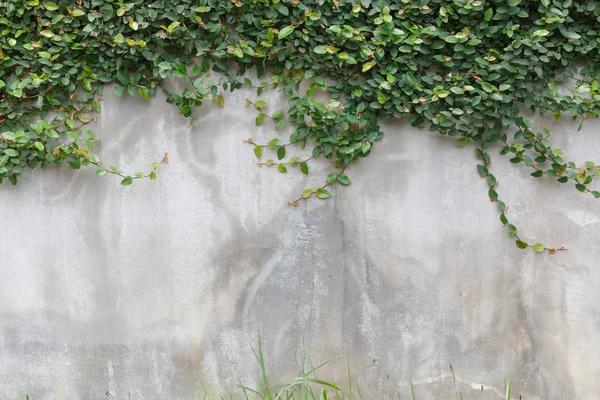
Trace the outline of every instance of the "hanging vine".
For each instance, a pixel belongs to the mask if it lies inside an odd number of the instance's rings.
[[[509,219],[508,208],[498,195],[498,181],[491,171],[491,149],[496,147],[512,164],[524,163],[534,178],[552,179],[598,198],[600,193],[590,186],[600,170],[592,161],[580,166],[567,160],[561,150],[552,146],[548,129],[536,130],[522,111],[583,120],[597,117],[600,105],[600,8],[595,1],[551,0],[532,1],[512,0],[186,0],[128,1],[90,0],[66,1],[14,0],[0,3],[0,178],[16,184],[23,171],[52,163],[66,163],[76,169],[90,165],[97,167],[97,175],[119,175],[124,186],[142,178],[156,179],[158,166],[167,161],[166,154],[150,166],[150,171],[127,174],[116,166],[107,166],[95,152],[96,138],[86,125],[95,119],[91,113],[99,110],[103,84],[116,82],[115,95],[120,96],[125,92],[148,99],[161,88],[183,116],[193,119],[193,109],[210,100],[224,107],[226,92],[245,87],[256,89],[257,98],[266,90],[277,90],[287,95],[287,109],[271,110],[265,100],[253,99],[246,103],[257,110],[256,126],[272,119],[275,138],[264,144],[248,140],[261,166],[276,168],[282,174],[295,167],[308,175],[311,161],[320,156],[332,161],[332,170],[322,187],[304,190],[292,205],[312,197],[325,199],[331,196],[327,188],[334,184],[350,185],[351,164],[368,155],[383,135],[378,122],[391,118],[405,118],[410,124],[455,137],[458,146],[473,146],[478,160],[477,171],[487,181],[489,199],[498,205],[501,221],[520,247],[553,253],[564,248],[525,243]],[[181,92],[171,92],[162,85],[167,76],[189,80],[189,86]],[[296,146],[312,148],[312,156],[301,159],[291,154]],[[278,133],[287,124],[295,128],[287,140]],[[259,81],[254,82],[244,75],[254,67]],[[318,100],[317,91],[328,93],[328,101]]]

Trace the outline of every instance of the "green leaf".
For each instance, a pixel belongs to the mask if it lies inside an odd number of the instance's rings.
[[[265,113],[261,112],[256,116],[255,122],[256,126],[258,126],[262,124],[265,118]]]
[[[17,157],[19,154],[16,150],[12,149],[4,149],[4,154],[5,154],[11,157]]]
[[[308,165],[306,162],[301,162],[300,165],[300,170],[306,175],[308,175],[309,170]]]
[[[284,115],[284,110],[282,109],[278,109],[280,110],[276,110],[272,115],[272,118],[275,119],[277,119]]]
[[[510,224],[508,226],[508,233],[512,236],[513,236],[517,234],[517,229],[514,225]]]
[[[257,109],[261,109],[267,106],[267,102],[263,100],[259,100],[255,102],[254,105]]]
[[[316,196],[321,199],[326,199],[330,197],[331,197],[331,195],[329,191],[324,188],[318,188],[316,191]]]
[[[225,103],[224,96],[222,95],[218,95],[217,98],[217,104],[220,106],[218,107],[224,108]]]
[[[294,31],[294,27],[292,26],[285,26],[278,34],[278,39],[280,40],[288,36]]]
[[[498,199],[498,195],[496,191],[492,188],[490,187],[488,191],[488,195],[491,201],[492,200],[496,200]]]
[[[288,162],[290,166],[292,166],[296,164],[298,162],[299,158],[300,157],[293,156],[295,157],[290,158]]]
[[[241,48],[235,48],[232,53],[239,58],[243,58],[244,53],[243,52]]]
[[[133,180],[131,176],[127,176],[121,181],[121,185],[127,186],[132,184]]]
[[[484,90],[485,91],[489,93],[493,92],[496,88],[492,85],[489,83],[485,82],[481,82],[481,85]]]
[[[542,252],[544,249],[544,248],[543,244],[539,243],[537,243],[532,246],[534,250],[538,252]]]
[[[278,131],[282,129],[285,124],[285,121],[283,120],[279,120],[276,125],[276,131]]]
[[[457,140],[456,143],[458,145],[461,147],[463,147],[469,144],[470,140],[469,138],[461,138]]]
[[[279,147],[277,151],[277,156],[278,160],[282,160],[285,156],[286,152],[286,148],[282,146],[283,147]]]
[[[149,175],[149,179],[152,181],[155,181],[157,178],[157,173],[155,171],[151,171]]]
[[[115,88],[115,89],[114,93],[115,97],[120,97],[123,93],[126,88],[125,86],[117,84]]]
[[[284,4],[280,3],[274,5],[274,9],[284,16],[288,16],[289,15],[289,11],[287,7]]]
[[[254,153],[257,158],[260,159],[263,153],[263,147],[260,145],[256,145],[254,148]]]
[[[302,190],[302,196],[303,198],[307,198],[311,196],[313,192],[314,191],[310,188],[309,188]]]
[[[52,11],[58,10],[59,6],[52,2],[49,2],[44,5],[44,6],[47,10]]]
[[[35,144],[36,148],[41,151],[44,151],[45,150],[45,146],[40,142],[37,142],[36,140]]]
[[[99,176],[103,176],[107,174],[107,170],[105,168],[101,168],[97,170],[96,171],[96,175]]]
[[[41,35],[45,37],[50,38],[54,37],[54,35],[52,31],[48,30],[42,30],[40,33]]]
[[[325,54],[326,52],[325,47],[323,46],[318,46],[314,48],[313,51],[318,54]]]
[[[141,97],[148,101],[150,97],[150,91],[145,87],[139,87],[139,93]]]
[[[484,15],[484,19],[487,23],[488,22],[492,19],[493,15],[493,11],[492,8],[488,8],[485,13]]]
[[[527,243],[520,240],[516,240],[516,244],[518,248],[522,249],[526,249],[528,246],[528,244]]]
[[[281,142],[282,141],[278,138],[275,138],[271,140],[268,142],[269,149],[270,148],[272,149],[278,146]]]
[[[331,184],[336,181],[337,177],[338,177],[338,173],[331,173],[327,175],[326,182],[327,184]]]
[[[280,163],[280,164],[277,165],[277,170],[282,173],[286,173],[287,171],[286,167],[285,166],[285,165]]]
[[[337,180],[340,184],[345,185],[350,185],[351,183],[351,182],[348,176],[344,174],[339,174]]]
[[[489,173],[488,169],[485,166],[481,165],[477,165],[477,169],[480,176],[483,177],[487,177],[487,176]]]
[[[169,33],[173,32],[180,24],[182,22],[177,21],[176,22],[172,22],[168,27],[167,29]]]

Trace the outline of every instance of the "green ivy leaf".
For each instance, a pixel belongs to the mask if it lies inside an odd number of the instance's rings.
[[[133,180],[131,176],[127,176],[121,181],[121,185],[127,186],[132,184]]]
[[[139,87],[139,93],[141,97],[148,101],[150,97],[150,91],[145,87]]]
[[[537,243],[532,246],[534,250],[538,252],[542,252],[544,250],[544,246],[540,243]]]
[[[272,118],[274,119],[277,119],[284,115],[284,110],[282,109],[278,110],[277,110],[272,114]]]
[[[114,93],[115,97],[120,97],[123,93],[126,88],[125,86],[117,84],[115,88],[115,89]]]
[[[261,112],[256,116],[255,122],[256,126],[258,126],[262,124],[265,118],[265,113]]]
[[[463,137],[465,138],[461,138],[456,141],[456,144],[460,146],[460,147],[464,147],[469,144],[470,140],[469,138]]]
[[[517,234],[517,229],[514,225],[510,224],[508,226],[508,233],[512,236],[513,236]]]
[[[516,240],[516,244],[518,248],[522,249],[526,249],[528,246],[528,244],[527,243],[520,240]]]
[[[350,185],[351,183],[351,182],[347,175],[343,174],[339,174],[337,178],[337,180],[340,184],[345,185]]]
[[[326,183],[329,184],[335,182],[338,177],[338,173],[329,173],[326,179]]]
[[[277,151],[277,156],[278,160],[282,160],[285,157],[286,153],[286,148],[282,146],[283,147],[279,147]]]
[[[308,175],[309,170],[308,165],[306,162],[301,162],[300,165],[300,170],[306,175]]]
[[[331,197],[331,195],[329,191],[324,188],[318,188],[316,191],[316,196],[321,199],[326,199],[330,197]]]
[[[260,145],[256,145],[254,148],[254,153],[257,158],[260,159],[263,153],[263,147]]]
[[[255,108],[260,109],[261,109],[267,106],[267,102],[263,100],[259,100],[254,103]]]
[[[280,40],[288,36],[293,32],[295,28],[292,26],[285,26],[278,34],[278,39]]]

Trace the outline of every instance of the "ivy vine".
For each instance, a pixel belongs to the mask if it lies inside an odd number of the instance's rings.
[[[600,6],[594,0],[455,0],[451,1],[431,0],[79,0],[75,1],[11,0],[0,4],[0,179],[16,184],[23,171],[52,163],[66,163],[75,169],[94,164],[98,175],[120,175],[123,186],[142,178],[156,179],[159,166],[168,160],[166,155],[150,165],[150,171],[128,174],[115,166],[107,167],[94,151],[97,139],[86,125],[95,119],[92,112],[99,110],[103,84],[116,82],[115,95],[139,95],[147,100],[160,88],[183,116],[193,119],[193,110],[208,100],[224,107],[226,92],[245,87],[254,88],[258,97],[266,90],[277,90],[287,95],[287,109],[271,110],[263,99],[248,100],[246,105],[257,109],[256,126],[272,119],[275,132],[290,124],[295,130],[286,141],[278,134],[266,144],[248,139],[261,166],[274,167],[282,174],[295,167],[308,174],[311,160],[320,156],[332,161],[332,170],[322,187],[304,190],[292,206],[313,196],[323,199],[331,197],[327,187],[335,183],[350,185],[347,168],[369,154],[383,135],[378,122],[391,118],[406,118],[410,124],[455,137],[458,146],[473,146],[479,161],[477,171],[487,182],[489,199],[498,205],[501,222],[520,247],[553,253],[565,249],[529,243],[520,237],[498,192],[498,182],[491,170],[491,150],[508,157],[509,162],[531,168],[531,177],[552,179],[598,198],[600,193],[589,186],[600,171],[592,161],[580,166],[567,160],[561,150],[552,146],[548,129],[536,131],[524,111],[560,118],[566,116],[581,121],[597,117],[600,105]],[[162,83],[169,76],[190,80],[186,90],[171,93]],[[293,146],[312,147],[312,156],[303,159],[289,155]],[[245,76],[250,67],[256,69],[258,83]],[[317,91],[328,93],[328,100],[321,101]],[[274,155],[263,161],[266,151]]]

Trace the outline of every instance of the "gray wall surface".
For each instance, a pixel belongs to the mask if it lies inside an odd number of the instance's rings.
[[[53,380],[62,399],[132,398],[137,399],[202,399],[201,380],[218,389],[229,389],[239,377],[251,385],[258,371],[250,346],[256,346],[258,333],[262,332],[267,367],[276,383],[291,379],[297,371],[293,358],[297,347],[304,344],[316,364],[342,355],[322,370],[321,377],[344,381],[347,358],[369,398],[391,398],[395,386],[407,398],[411,376],[419,399],[454,398],[449,363],[456,369],[458,389],[471,398],[493,399],[502,398],[504,377],[513,381],[513,395],[527,399],[600,399],[600,202],[548,179],[533,180],[524,166],[514,166],[497,154],[493,169],[500,182],[499,191],[519,225],[522,238],[569,247],[567,252],[553,255],[518,250],[498,220],[496,205],[488,201],[486,184],[477,176],[473,148],[457,148],[453,139],[413,128],[402,121],[385,122],[386,137],[374,147],[373,154],[348,170],[353,185],[333,188],[330,201],[312,200],[296,208],[286,205],[306,187],[321,185],[331,167],[318,160],[308,178],[296,170],[281,175],[273,168],[258,168],[251,147],[241,141],[249,136],[262,143],[277,135],[272,124],[254,127],[255,110],[244,107],[244,97],[257,98],[250,90],[227,95],[224,110],[211,103],[195,111],[200,121],[191,126],[159,93],[148,103],[139,98],[114,98],[108,87],[95,130],[105,165],[117,165],[130,173],[144,169],[168,150],[170,163],[160,170],[158,182],[143,181],[124,188],[115,177],[95,177],[94,169],[74,170],[53,166],[25,174],[17,186],[0,185],[0,399],[17,399],[26,392],[34,399],[54,399]],[[577,162],[595,159],[600,148],[597,122],[588,122],[579,133],[576,124],[537,116],[535,121],[554,130],[553,142]],[[262,95],[272,105],[282,100],[276,92]]]

